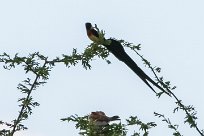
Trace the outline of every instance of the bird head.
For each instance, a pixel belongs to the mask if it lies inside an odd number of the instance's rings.
[[[101,31],[98,29],[96,25],[95,26],[94,28],[91,23],[87,22],[86,24],[85,22],[86,32],[87,30],[87,35],[89,38],[91,40],[95,43],[99,45],[101,44],[102,45],[109,45],[111,41],[110,40],[106,40],[105,37],[105,32],[101,30]]]
[[[92,28],[92,24],[88,22],[86,24],[85,22],[86,30],[90,30]]]

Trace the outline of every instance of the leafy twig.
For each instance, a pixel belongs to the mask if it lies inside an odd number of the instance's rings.
[[[174,130],[175,132],[172,134],[175,136],[182,136],[178,130],[178,126],[180,125],[173,125],[170,120],[170,119],[165,117],[164,115],[154,112],[154,115],[160,118],[162,118],[162,122],[163,121],[167,123],[169,128]]]
[[[204,133],[203,135],[202,130],[199,129],[196,122],[197,117],[195,116],[197,112],[194,110],[196,109],[191,106],[187,106],[183,105],[181,100],[177,99],[179,98],[171,91],[173,90],[177,87],[176,86],[170,87],[170,82],[168,81],[164,82],[163,77],[159,78],[156,73],[155,70],[158,72],[162,71],[161,70],[161,68],[155,67],[157,68],[152,67],[151,63],[141,55],[139,54],[137,50],[140,50],[140,44],[136,46],[131,43],[126,42],[123,40],[119,41],[124,44],[123,45],[130,48],[141,58],[145,65],[146,65],[150,68],[157,80],[162,86],[166,91],[170,93],[176,101],[175,103],[179,106],[174,109],[174,112],[179,109],[183,110],[186,114],[185,120],[184,123],[189,123],[190,127],[192,127],[196,128],[197,132],[202,136],[204,136]],[[160,97],[163,93],[162,91],[158,96]]]

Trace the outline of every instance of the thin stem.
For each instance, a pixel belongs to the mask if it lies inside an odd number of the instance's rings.
[[[13,128],[10,135],[13,136],[13,135],[16,131],[16,128],[19,123],[20,123],[23,112],[25,108],[25,104],[23,104],[23,105],[16,120],[14,122]],[[37,81],[40,77],[40,75],[35,73],[36,75],[36,77],[31,87],[28,92],[28,94],[26,98],[26,102],[28,100],[30,96],[32,91],[34,88]],[[44,68],[47,63],[47,61],[45,61],[43,65]]]
[[[151,65],[149,63],[147,64],[148,66],[151,70],[156,78],[163,87],[165,87],[165,88],[173,97],[174,99],[175,97],[176,102],[180,107],[180,108],[184,110],[187,116],[191,116],[191,115],[185,107],[174,93],[170,90],[169,89],[158,77]],[[194,120],[193,121],[194,125],[197,131],[198,131],[201,136],[204,136],[204,135],[198,127]],[[138,55],[144,60],[145,60],[142,55],[141,55],[136,51],[134,50],[137,54]]]

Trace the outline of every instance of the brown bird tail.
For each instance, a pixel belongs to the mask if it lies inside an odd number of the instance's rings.
[[[110,121],[120,120],[119,116],[112,116],[114,117],[110,117]]]

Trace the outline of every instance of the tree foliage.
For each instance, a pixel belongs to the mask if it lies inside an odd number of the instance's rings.
[[[110,64],[110,62],[107,58],[109,54],[108,50],[104,47],[97,44],[93,43],[85,49],[83,53],[78,53],[77,49],[73,49],[72,53],[69,55],[64,54],[60,57],[50,60],[49,57],[43,55],[38,52],[33,53],[28,55],[27,57],[16,54],[13,57],[6,53],[0,54],[0,61],[3,65],[4,69],[10,70],[18,66],[22,67],[25,71],[26,74],[30,73],[34,75],[33,79],[29,77],[21,82],[17,87],[24,96],[24,97],[18,99],[19,107],[20,109],[18,114],[17,112],[17,117],[12,122],[8,122],[0,120],[0,126],[6,126],[10,129],[4,129],[0,130],[0,136],[13,136],[15,132],[27,129],[27,127],[23,125],[23,122],[29,118],[32,113],[32,109],[40,105],[38,102],[36,102],[32,96],[32,92],[37,89],[48,81],[52,68],[56,66],[56,64],[62,63],[68,68],[77,64],[81,63],[82,67],[86,69],[91,69],[91,65],[90,63],[95,56],[105,61]],[[79,129],[81,135],[88,136],[93,136],[99,133],[103,133],[107,136],[124,136],[127,134],[129,126],[139,126],[139,130],[135,131],[131,136],[137,136],[141,135],[145,136],[149,135],[149,129],[156,126],[155,122],[144,123],[137,118],[137,116],[132,116],[124,123],[120,122],[119,124],[114,123],[99,129],[89,123],[87,115],[80,118],[78,115],[70,116],[70,117],[62,119],[64,121],[71,121],[76,123],[76,128]],[[123,40],[119,40],[123,46],[129,48],[133,51],[139,56],[146,66],[148,66],[155,76],[159,84],[167,91],[171,94],[171,98],[175,100],[176,107],[173,110],[174,113],[180,110],[185,112],[184,123],[188,123],[190,127],[195,128],[198,133],[202,136],[204,136],[203,131],[198,126],[196,122],[197,118],[197,113],[192,105],[184,105],[182,101],[172,92],[177,87],[175,86],[171,87],[170,81],[165,81],[163,77],[158,77],[157,75],[162,69],[158,67],[153,67],[149,61],[147,60],[138,52],[141,48],[140,44],[138,45],[133,45],[132,43],[126,42]],[[158,113],[154,113],[154,115],[160,118],[167,123],[169,128],[174,130],[173,135],[176,136],[182,136],[178,130],[178,125],[173,125],[170,120],[163,115]],[[155,95],[159,98],[164,94],[161,92]]]

